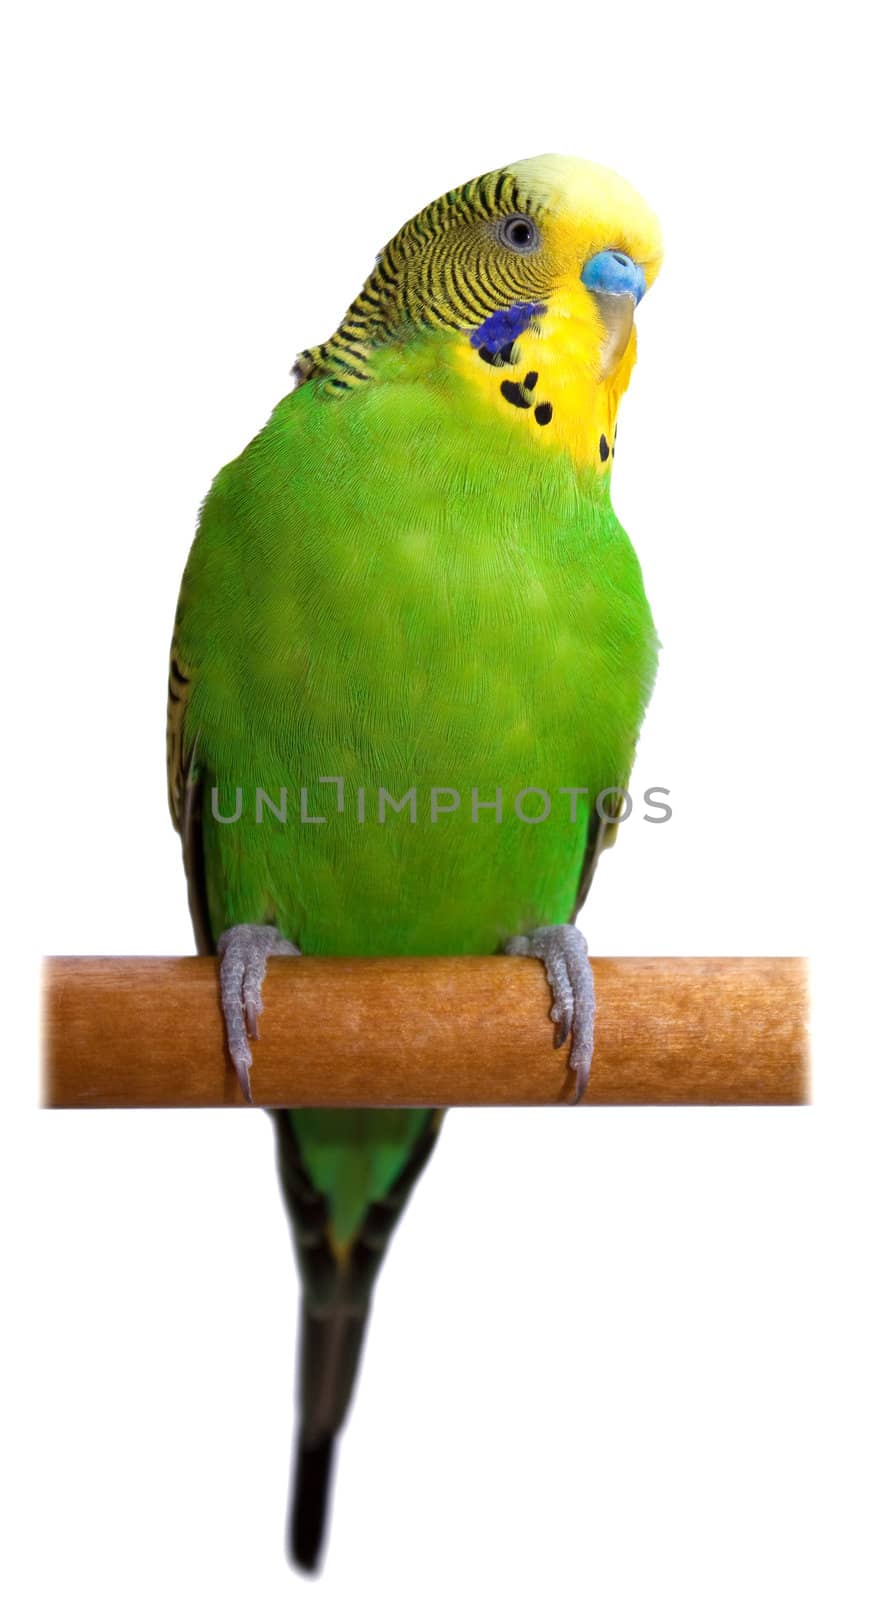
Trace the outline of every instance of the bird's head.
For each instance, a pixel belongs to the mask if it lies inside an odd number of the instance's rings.
[[[592,413],[602,451],[613,441],[616,407],[634,361],[634,312],[659,270],[662,256],[660,224],[633,187],[611,170],[577,158],[547,155],[518,162],[465,183],[430,204],[400,229],[379,256],[373,272],[332,339],[299,357],[298,376],[323,378],[328,393],[345,394],[372,376],[374,353],[387,344],[410,345],[423,331],[446,335],[441,346],[488,398],[533,414],[538,424],[564,423],[544,432],[554,438],[580,424],[580,411]]]

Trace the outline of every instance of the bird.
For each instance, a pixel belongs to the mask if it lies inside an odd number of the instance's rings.
[[[577,1098],[584,1092],[594,1047],[594,994],[585,936],[575,925],[601,851],[617,834],[618,805],[655,677],[658,643],[638,559],[610,501],[618,409],[636,358],[635,312],[663,260],[659,221],[631,184],[608,168],[567,155],[523,159],[461,184],[426,206],[392,237],[333,334],[297,357],[293,385],[251,443],[218,473],[205,499],[181,584],[171,647],[167,748],[170,812],[180,835],[197,949],[217,956],[228,1056],[248,1099],[268,962],[303,955],[362,957],[519,954],[542,961],[550,987],[557,1046],[571,1037],[570,1066]],[[302,1284],[296,1428],[287,1533],[288,1559],[307,1573],[323,1559],[336,1443],[351,1402],[374,1285],[390,1236],[439,1135],[442,1112],[413,1109],[274,1109],[278,1169]]]

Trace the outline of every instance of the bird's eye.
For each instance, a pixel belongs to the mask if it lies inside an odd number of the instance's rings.
[[[540,242],[538,231],[534,223],[527,217],[520,215],[513,215],[502,220],[498,232],[499,242],[516,253],[529,253],[537,249]]]

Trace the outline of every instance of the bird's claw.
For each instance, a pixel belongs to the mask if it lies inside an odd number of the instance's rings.
[[[530,935],[513,937],[504,947],[507,954],[536,957],[544,963],[554,1001],[549,1014],[554,1024],[554,1048],[562,1048],[571,1033],[572,1040],[569,1067],[576,1079],[575,1105],[582,1099],[589,1077],[593,1052],[595,1001],[593,976],[585,937],[574,925],[556,925],[539,929]]]
[[[220,989],[228,1051],[246,1100],[252,1104],[250,1077],[252,1058],[249,1040],[259,1038],[258,1019],[263,1009],[262,986],[269,956],[279,954],[301,954],[296,946],[282,937],[273,926],[240,924],[225,931],[218,940],[217,950],[220,960]]]

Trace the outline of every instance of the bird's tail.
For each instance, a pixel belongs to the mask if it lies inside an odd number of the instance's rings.
[[[317,1568],[325,1531],[330,1494],[335,1441],[345,1419],[352,1395],[364,1338],[368,1307],[342,1304],[313,1309],[305,1299],[302,1314],[300,1370],[300,1418],[295,1450],[293,1486],[289,1512],[288,1540],[290,1560],[307,1572]]]
[[[299,1422],[295,1445],[288,1525],[288,1554],[293,1563],[308,1573],[318,1569],[327,1521],[336,1438],[343,1425],[351,1401],[364,1340],[372,1288],[391,1236],[407,1199],[435,1144],[442,1114],[430,1115],[398,1178],[383,1197],[373,1201],[341,1261],[331,1247],[325,1200],[308,1178],[290,1117],[284,1111],[273,1114],[277,1131],[279,1176],[290,1216],[304,1289],[299,1347]]]

